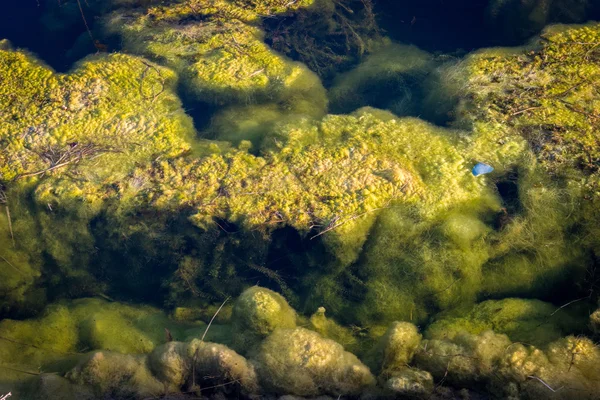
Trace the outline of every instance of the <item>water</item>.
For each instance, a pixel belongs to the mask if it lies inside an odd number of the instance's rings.
[[[34,0],[8,3],[0,17],[0,37],[9,39],[16,51],[0,50],[0,398],[9,391],[17,398],[139,398],[276,398],[281,395],[389,398],[395,396],[450,398],[465,394],[478,398],[595,397],[600,389],[598,334],[599,171],[597,83],[600,79],[600,29],[597,23],[546,28],[551,22],[584,23],[600,16],[596,2],[385,1],[319,0],[316,4],[240,1],[207,2]],[[490,174],[474,176],[470,170],[480,162],[494,167]]]

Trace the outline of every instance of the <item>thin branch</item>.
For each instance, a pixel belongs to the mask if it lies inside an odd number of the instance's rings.
[[[214,320],[225,304],[230,298],[231,297],[227,297],[215,313],[211,319],[205,330],[205,331],[201,339],[201,341],[204,341],[206,335],[210,327]]]
[[[556,392],[562,389],[563,387],[562,385],[559,389],[554,389],[548,384],[540,378],[535,376],[527,376],[527,378],[533,379],[537,380],[550,390],[553,392]]]
[[[9,207],[7,202],[5,205],[8,222],[9,231],[11,236],[13,248],[15,247],[15,241],[14,234],[12,226],[12,221],[10,212]]]
[[[85,26],[88,34],[92,42],[92,44],[95,44],[95,40],[91,31],[89,27],[86,19],[84,13],[80,0],[76,0]]]
[[[11,263],[4,257],[1,255],[0,254],[0,259],[2,259],[4,261],[15,270],[21,274],[24,275],[26,274],[18,268],[16,267]]]
[[[562,309],[576,302],[590,298],[591,294],[588,296],[584,297],[571,301],[556,309],[554,312],[549,315],[552,316]]]

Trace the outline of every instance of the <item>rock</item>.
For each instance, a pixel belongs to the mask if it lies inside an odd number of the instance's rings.
[[[352,354],[345,351],[341,345],[314,332],[303,328],[294,329],[277,329],[262,343],[254,360],[261,382],[265,388],[276,393],[303,396],[313,396],[327,394],[335,396],[354,395],[361,393],[365,388],[374,384],[375,380],[369,369]]]
[[[201,386],[230,385],[228,389],[241,388],[241,391],[246,394],[255,394],[260,392],[260,388],[255,368],[248,360],[223,344],[209,343],[198,340],[194,340],[189,344],[187,356],[191,361],[195,376],[194,381]],[[234,387],[233,382],[238,382]]]
[[[85,385],[91,388],[97,397],[104,398],[108,395],[120,398],[140,398],[153,397],[164,392],[164,385],[157,380],[151,373],[146,364],[146,356],[125,355],[117,353],[99,351],[92,353],[66,374],[66,378],[77,385]]]
[[[371,360],[370,364],[375,368],[382,373],[389,373],[402,370],[408,366],[421,342],[422,336],[415,325],[408,322],[394,322],[379,341],[379,342],[370,356]]]
[[[235,304],[233,310],[232,318],[233,324],[233,346],[236,350],[244,351],[256,344],[263,338],[267,336],[277,328],[296,328],[296,313],[282,296],[275,292],[265,288],[255,286],[248,289],[241,294]]]
[[[169,342],[156,348],[148,357],[148,363],[151,371],[159,380],[173,388],[179,389],[189,378],[191,370],[191,358],[188,353],[188,344],[180,342]]]
[[[434,388],[433,377],[429,372],[421,370],[408,368],[404,368],[401,370],[393,374],[395,375],[386,381],[385,388],[400,395],[407,396],[426,396],[432,393]]]

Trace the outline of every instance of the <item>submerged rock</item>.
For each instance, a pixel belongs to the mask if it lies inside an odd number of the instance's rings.
[[[507,335],[513,341],[519,341],[540,346],[544,346],[570,333],[585,329],[587,321],[582,317],[573,316],[551,304],[532,299],[525,299],[509,298],[501,300],[490,300],[482,302],[469,309],[463,309],[437,315],[433,323],[425,330],[425,337],[429,339],[452,339],[463,332],[478,334],[488,330]]]
[[[268,289],[255,286],[244,291],[238,298],[234,306],[232,314],[233,343],[235,348],[245,351],[278,328],[295,328],[297,315],[295,311],[280,294]]]
[[[102,351],[92,353],[66,374],[66,378],[75,384],[88,386],[92,388],[96,397],[113,396],[120,398],[140,398],[153,397],[164,393],[164,385],[152,375],[147,365],[147,356],[127,355]]]
[[[415,325],[407,322],[393,322],[371,353],[368,357],[374,371],[384,377],[407,368],[411,362],[414,355],[421,342],[422,336]]]
[[[278,329],[265,339],[253,360],[256,366],[259,377],[266,390],[278,393],[285,393],[303,396],[313,396],[321,394],[330,394],[335,396],[356,395],[375,383],[375,379],[367,367],[359,361],[357,357],[345,351],[341,345],[329,339],[324,339],[317,333],[301,328],[294,329]]]
[[[418,397],[424,397],[431,394],[433,392],[434,386],[433,378],[429,372],[410,368],[402,368],[402,369],[394,372],[392,377],[387,380],[384,387],[388,390],[403,396]]]
[[[254,364],[250,362],[245,358],[226,346],[220,344],[203,342],[199,340],[194,340],[189,344],[187,356],[191,360],[193,367],[192,371],[195,375],[195,382],[200,385],[200,389],[204,385],[213,386],[222,384],[229,385],[235,384],[234,388],[240,387],[243,393],[252,394],[260,393],[261,390]]]

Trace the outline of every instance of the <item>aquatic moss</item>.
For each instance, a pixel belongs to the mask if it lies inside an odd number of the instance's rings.
[[[600,73],[596,43],[600,34],[600,28],[596,23],[578,27],[556,26],[546,29],[534,46],[526,49],[507,51],[485,50],[471,55],[468,65],[469,75],[467,90],[474,98],[470,115],[484,118],[491,123],[501,123],[513,127],[528,141],[532,149],[545,167],[556,173],[561,169],[570,168],[594,172],[598,167],[597,136],[598,95],[589,83],[597,80]]]
[[[108,32],[121,35],[126,51],[146,56],[176,70],[183,80],[186,93],[198,101],[222,105],[273,102],[285,108],[289,105],[293,108],[295,102],[310,104],[313,109],[323,109],[327,106],[325,92],[318,78],[301,63],[291,61],[272,51],[263,41],[263,33],[255,24],[259,17],[257,10],[238,6],[247,2],[231,2],[227,1],[211,2],[197,0],[192,2],[175,3],[165,6],[152,7],[144,11],[124,10],[109,16],[105,24]],[[290,2],[286,8],[293,9],[311,2]],[[280,2],[265,4],[260,2],[261,8],[283,7]]]
[[[352,354],[344,351],[341,345],[331,340],[322,338],[318,333],[301,328],[294,329],[277,329],[262,344],[260,350],[255,359],[258,374],[265,388],[274,392],[308,396],[326,393],[333,395],[346,395],[357,394],[375,383],[370,371]]]
[[[559,310],[551,304],[536,300],[510,298],[501,300],[489,300],[478,304],[470,310],[462,310],[436,316],[436,321],[429,325],[424,336],[429,339],[446,339],[451,340],[463,331],[476,335],[488,330],[501,334],[506,334],[512,341],[528,343],[538,346],[544,346],[570,333],[585,329],[587,321],[583,318],[578,318],[569,314],[563,310]]]
[[[268,289],[254,286],[241,293],[234,306],[232,316],[232,320],[233,338],[236,350],[247,351],[249,346],[255,345],[263,338],[267,336],[277,328],[295,328],[297,316],[295,312],[281,295]]]

